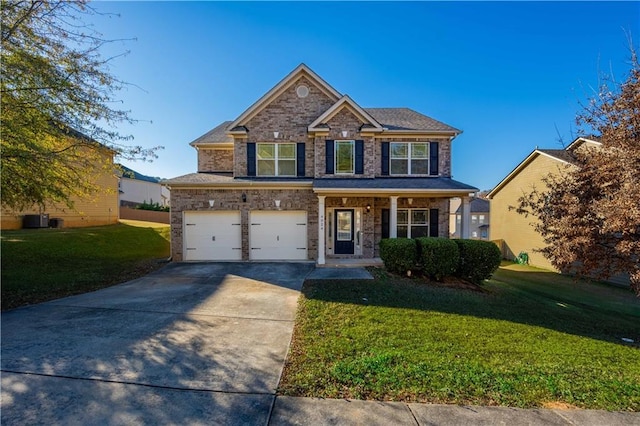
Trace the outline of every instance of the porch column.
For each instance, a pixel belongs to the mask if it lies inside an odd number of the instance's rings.
[[[460,239],[469,239],[470,235],[470,198],[471,197],[467,196],[462,197],[461,212],[461,226]]]
[[[390,207],[389,230],[389,234],[390,238],[397,238],[397,208],[398,196],[390,196]]]
[[[318,199],[319,203],[318,208],[318,251],[317,262],[320,266],[325,264],[325,200],[326,196],[320,196],[319,194]]]

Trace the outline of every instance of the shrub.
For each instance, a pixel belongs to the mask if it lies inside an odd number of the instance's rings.
[[[458,245],[452,240],[445,238],[425,238],[417,238],[419,249],[419,262],[421,263],[423,272],[433,279],[440,281],[446,276],[453,275],[456,271],[459,261],[459,252]]]
[[[385,267],[388,271],[403,274],[416,267],[417,248],[415,240],[404,238],[397,238],[395,239],[382,239],[379,244],[380,250],[380,256],[384,263]]]
[[[458,246],[459,250],[459,263],[457,269],[457,275],[473,282],[479,283],[486,279],[489,279],[499,266],[501,261],[501,253],[499,248],[492,242],[476,240],[468,240],[456,239],[455,242]]]

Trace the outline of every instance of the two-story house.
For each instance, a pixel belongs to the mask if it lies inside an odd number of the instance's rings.
[[[177,261],[250,260],[314,260],[320,265],[342,258],[373,259],[379,256],[378,242],[384,237],[449,236],[449,198],[463,198],[464,224],[469,225],[469,195],[478,188],[451,179],[451,142],[461,131],[407,108],[362,108],[348,96],[341,94],[305,65],[301,64],[233,121],[224,122],[191,143],[198,153],[198,172],[162,181],[171,188],[171,223],[172,259]]]

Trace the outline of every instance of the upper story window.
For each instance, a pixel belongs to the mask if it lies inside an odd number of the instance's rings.
[[[429,174],[429,143],[404,143],[390,142],[390,175],[425,175]]]
[[[429,236],[429,210],[425,209],[399,209],[397,212],[397,237],[402,238],[416,238]]]
[[[257,176],[296,176],[296,143],[258,143],[256,151],[257,167]]]
[[[355,170],[355,140],[335,140],[335,174],[354,174]]]
[[[485,215],[479,215],[479,224],[484,224],[485,222]]]

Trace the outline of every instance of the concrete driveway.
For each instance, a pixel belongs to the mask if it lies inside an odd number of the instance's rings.
[[[298,295],[304,279],[315,267],[308,263],[220,263],[216,264],[172,264],[146,277],[95,292],[2,313],[2,424],[265,424],[268,420],[292,332]]]

